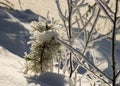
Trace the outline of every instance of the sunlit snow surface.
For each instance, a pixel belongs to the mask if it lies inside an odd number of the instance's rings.
[[[23,50],[30,47],[25,45],[27,44],[27,41],[22,41],[26,39],[27,36],[27,39],[29,35],[27,31],[28,30],[30,29],[29,22],[33,20],[37,20],[38,19],[38,15],[33,14],[29,11],[27,11],[24,13],[18,11],[12,12],[10,13],[13,15],[17,18],[18,18],[19,22],[13,19],[9,16],[3,12],[1,12],[5,10],[0,10],[0,22],[4,22],[2,23],[0,23],[1,29],[0,27],[0,31],[2,34],[2,29],[5,30],[3,25],[6,25],[8,32],[9,30],[9,28],[11,29],[15,29],[15,30],[11,30],[14,32],[9,33],[5,34],[6,37],[3,37],[4,35],[0,35],[0,41],[1,41],[0,50],[0,86],[69,86],[73,84],[73,80],[72,80],[65,76],[59,74],[55,74],[57,73],[57,69],[56,67],[54,70],[55,73],[50,73],[50,72],[37,76],[28,76],[24,75],[23,72],[25,64],[25,60],[21,58],[23,55],[24,51],[28,51],[29,53],[29,50]],[[100,64],[97,62],[101,61],[102,63],[102,65],[97,66],[102,70],[103,70],[110,75],[111,75],[111,72],[110,67],[111,69],[110,49],[105,48],[108,47],[110,48],[110,41],[108,40],[103,40],[103,42],[97,42],[94,44],[99,46],[100,47],[93,49],[89,49],[89,52],[91,52],[91,55],[95,56],[96,58],[93,59],[93,62],[97,64]],[[120,44],[118,41],[117,44],[117,48],[116,53],[117,51],[117,56],[116,60],[118,64],[117,65],[117,69],[120,69],[120,59],[119,55],[120,49]],[[81,81],[81,86],[91,86],[89,81],[85,78],[84,77]],[[81,44],[78,44],[78,43],[80,39],[76,39],[78,40],[75,40],[75,47],[77,48]],[[19,33],[16,33],[16,29],[14,28],[19,28],[20,30],[20,27],[25,29],[21,29]],[[46,11],[40,10],[40,14],[42,12],[43,15],[47,14]],[[11,23],[15,23],[15,26],[11,26]],[[8,21],[6,22],[1,21],[1,19],[5,21]],[[63,74],[63,71],[61,71],[61,74]],[[31,14],[33,15],[28,15],[28,13]],[[7,37],[8,39],[4,39],[6,40],[3,39]],[[39,8],[37,8],[37,11],[35,10],[37,12]],[[53,14],[56,15],[57,12]],[[80,86],[76,83],[77,85],[75,86]],[[18,41],[16,40],[21,39]],[[33,3],[35,3],[34,0]],[[20,34],[19,35],[19,36],[16,35]],[[19,41],[21,43],[18,43]],[[5,45],[3,46],[1,46],[1,45]],[[2,14],[2,19],[1,17]],[[23,26],[20,25],[22,24]],[[14,27],[12,28],[9,27]],[[118,38],[119,40],[119,35]],[[13,41],[8,41],[11,40]],[[15,0],[11,0],[13,1]],[[4,20],[3,18],[4,16]],[[67,73],[66,75],[68,75]],[[26,35],[23,35],[24,34]],[[18,47],[17,45],[18,44]]]
[[[13,54],[7,50],[0,46],[0,86],[27,86],[27,81],[24,77],[21,71],[22,67],[23,63],[24,65],[24,60],[21,58]]]
[[[27,79],[23,73],[23,69],[25,61],[23,61],[25,60],[13,54],[7,50],[3,48],[0,45],[0,86],[69,86],[70,80],[70,79],[64,76],[60,75],[56,73],[50,73],[50,72],[42,74],[43,75],[37,76],[27,76]],[[88,85],[83,85],[86,86],[90,86]]]
[[[0,46],[0,86],[69,86],[73,84],[72,80],[67,77],[63,75],[57,74],[57,68],[54,68],[54,72],[56,73],[49,73],[51,72],[45,73],[43,74],[38,76],[24,75],[23,73],[25,65],[25,60],[19,56],[21,56],[22,55],[16,53],[20,51],[23,53],[24,53],[24,50],[22,50],[26,44],[24,43],[27,41],[23,41],[23,47],[19,48],[20,45],[18,43],[18,49],[17,49],[17,45],[13,44],[21,37],[16,38],[17,33],[12,30],[12,35],[10,34],[8,34],[8,36],[11,40],[10,41],[3,44],[2,41],[5,40],[2,34],[0,37],[1,38],[0,40],[1,44],[5,46]],[[12,15],[8,13],[6,14],[2,8],[1,8],[0,12],[1,10],[0,16],[2,16],[2,20],[5,20],[5,24],[0,24],[2,27],[6,28],[6,25],[8,25],[7,28],[8,28],[8,32],[4,32],[3,34],[9,33],[9,29],[11,32],[11,29],[16,28],[22,25],[23,27],[24,25],[24,29],[26,28],[26,30],[24,30],[23,29],[23,33],[28,29],[29,31],[30,27],[28,24],[24,23],[22,23],[23,19],[25,20],[24,18],[22,19],[19,13],[19,16],[16,15],[20,12],[12,12]],[[83,83],[81,83],[85,86],[90,86],[90,85],[86,79],[82,79]],[[15,27],[12,25],[14,24],[8,24],[12,22],[14,22],[12,23],[18,22],[16,26]],[[15,48],[17,50],[12,51],[10,50],[13,49]],[[19,41],[25,40],[24,37]],[[61,69],[61,74],[63,74],[63,72]],[[18,16],[16,17],[12,16],[14,15]],[[10,46],[7,47],[8,43]],[[65,75],[69,76],[68,73]],[[2,28],[0,32],[2,33]],[[51,31],[47,33],[50,33],[51,35]],[[26,34],[26,36],[30,36],[28,35]],[[16,20],[12,19],[15,18]],[[24,15],[22,14],[21,14],[22,16]],[[12,28],[10,27],[14,27],[13,28]],[[55,34],[57,35],[56,32]]]

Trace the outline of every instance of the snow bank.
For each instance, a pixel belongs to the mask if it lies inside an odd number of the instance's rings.
[[[69,78],[67,82],[64,77],[64,76],[54,73],[49,73],[51,72],[40,74],[42,75],[36,76],[28,77],[23,74],[23,69],[25,62],[25,60],[13,54],[4,48],[0,46],[0,86],[69,86]]]
[[[0,46],[0,86],[27,86],[27,81],[22,73],[21,69],[22,69],[24,62],[25,61],[21,58],[11,53],[7,50],[3,48]]]

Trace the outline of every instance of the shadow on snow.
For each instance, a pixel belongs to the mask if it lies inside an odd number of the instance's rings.
[[[2,8],[0,8],[0,45],[7,49],[11,52],[21,57],[25,56],[24,55],[24,52],[29,52],[29,45],[26,43],[29,41],[29,37],[30,35],[28,30],[23,26],[18,23],[7,14],[5,12],[6,9]],[[15,10],[6,10],[10,13],[16,18],[22,22],[27,23],[28,23],[34,20],[38,20],[39,16],[34,13],[30,10],[21,11]]]

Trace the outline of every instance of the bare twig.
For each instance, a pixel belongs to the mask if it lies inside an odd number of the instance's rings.
[[[72,4],[73,4],[72,0],[67,0],[68,7],[68,11],[69,15],[68,18],[68,22],[69,36],[68,37],[70,45],[73,46],[71,45],[72,31],[72,24],[71,26],[72,22],[72,13],[73,9]],[[70,77],[71,79],[73,71],[73,66],[72,53],[70,51],[70,72],[71,70],[69,78]]]
[[[117,79],[120,75],[120,70],[116,75],[116,77],[115,75],[116,81]]]
[[[58,9],[59,15],[60,16],[62,20],[66,20],[68,19],[64,16],[60,7],[59,0],[56,0],[56,4]]]
[[[113,26],[112,39],[112,62],[113,76],[113,81],[112,85],[115,86],[116,82],[116,67],[115,54],[115,39],[116,41],[115,37],[116,25],[117,20],[118,6],[118,0],[116,0],[116,4],[115,7],[116,5],[115,9],[114,18]]]
[[[99,4],[97,5],[101,5],[100,6],[103,10],[106,15],[107,15],[113,24],[114,21],[111,16],[104,7],[104,5],[98,0],[95,1]]]
[[[20,10],[24,10],[22,8],[21,0],[18,0],[19,6],[20,6]]]

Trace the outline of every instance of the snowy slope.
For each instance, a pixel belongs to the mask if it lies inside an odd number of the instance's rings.
[[[27,86],[27,81],[24,77],[21,70],[23,66],[24,62],[25,61],[21,58],[13,54],[7,50],[0,46],[0,86]]]
[[[34,76],[28,77],[30,76],[25,77],[25,75],[23,73],[24,66],[25,62],[25,60],[13,54],[7,50],[0,46],[0,86],[64,86],[64,85],[69,83],[64,80],[64,76],[54,73],[45,73],[39,76]]]
[[[17,20],[12,19],[3,9],[0,9],[0,86],[65,86],[69,86],[69,79],[65,79],[65,76],[60,75],[55,73],[46,73],[40,76],[33,76],[31,77],[27,76],[27,79],[23,73],[24,64],[25,60],[21,58],[24,54],[25,51],[29,52],[29,45],[28,47],[27,42],[29,39],[29,32],[30,26],[28,25],[31,21],[36,20],[38,19],[38,15],[34,14],[33,12],[29,10],[23,11],[16,11],[18,10],[12,11],[7,11],[9,12],[20,21],[18,23]],[[105,67],[104,64],[100,67],[104,70],[105,68],[105,72],[109,74],[107,75],[111,75],[111,69],[110,71],[111,66],[110,57],[111,57],[110,46],[110,41],[108,40],[104,40],[96,43],[94,44],[101,46],[95,50],[91,49],[91,53],[95,53],[93,54],[99,57],[97,57],[98,62],[100,60],[105,60]],[[54,6],[56,5],[52,3],[55,2],[52,0],[51,2],[50,0],[47,2],[51,3],[50,5],[46,4],[46,1],[41,3],[40,8],[38,8],[36,4],[35,6],[37,7],[32,6],[29,6],[32,4],[30,4],[31,2],[35,4],[35,1],[33,0],[27,1],[29,0],[25,0],[25,3],[24,2],[23,6],[25,9],[31,7],[32,10],[37,13],[38,12],[42,15],[46,15],[48,10],[50,10],[51,13],[50,16],[53,16],[59,20],[57,12],[56,10],[55,13],[52,11],[57,9],[55,8],[54,7],[51,11],[52,6]],[[117,42],[117,46],[118,46],[116,51],[117,53],[117,58],[116,58],[118,63],[117,66],[118,69],[120,69],[120,62],[119,53],[120,51],[119,42]],[[90,83],[85,79],[83,79],[82,82],[82,86],[90,86]],[[41,7],[45,5],[45,7],[48,7],[44,10],[43,11],[43,7]],[[18,3],[16,1],[12,0],[14,3]],[[17,4],[16,6],[18,7],[17,10],[19,8]],[[24,0],[22,0],[22,4],[24,1]],[[41,0],[37,0],[40,2],[41,2]],[[28,4],[25,4],[26,2]],[[77,44],[78,46],[80,45],[78,44]],[[97,53],[100,52],[102,53]],[[37,4],[39,4],[38,2]],[[101,57],[103,58],[100,58]],[[104,68],[103,67],[104,65]]]
[[[71,79],[70,79],[65,76],[64,75],[62,70],[61,72],[63,75],[57,74],[58,69],[56,68],[54,68],[54,72],[57,72],[55,73],[50,73],[50,72],[42,74],[43,75],[38,76],[24,75],[23,73],[25,65],[25,60],[19,56],[23,56],[25,51],[28,51],[25,49],[30,47],[27,45],[28,39],[29,35],[28,31],[30,28],[29,22],[38,18],[39,17],[30,11],[29,10],[25,11],[21,11],[13,10],[15,11],[6,10],[2,8],[0,8],[0,30],[1,28],[0,33],[1,33],[0,36],[0,86],[70,86],[72,83]],[[88,82],[87,84],[85,83],[89,81],[85,79],[81,80],[83,81],[82,85],[86,86],[90,86],[90,84]],[[32,20],[31,18],[28,18],[32,16]],[[29,12],[29,16],[28,14]],[[14,50],[11,50],[12,49]]]
[[[2,8],[0,8],[0,45],[7,49],[13,53],[21,57],[23,56],[25,51],[28,52],[29,52],[29,45],[28,47],[27,42],[29,39],[29,33],[28,31],[24,26],[17,22],[17,20],[11,18],[11,16],[7,14],[7,11]],[[20,12],[14,11],[14,14],[20,14]],[[20,16],[17,18],[21,18],[22,14],[21,12],[21,16],[17,15]]]
[[[27,44],[29,35],[28,31],[30,26],[27,23],[28,23],[34,19],[34,20],[38,19],[35,14],[31,13],[33,12],[28,10],[27,11],[21,12],[16,10],[14,11],[5,10],[4,8],[0,8],[0,43],[0,86],[58,86],[64,86],[64,82],[65,83],[67,82],[64,80],[64,76],[58,74],[52,73],[47,73],[40,76],[35,76],[29,77],[29,75],[24,75],[23,73],[25,65],[25,60],[22,58],[20,58],[23,56],[25,51],[28,52],[27,48],[29,48],[29,46]],[[13,17],[17,18],[16,19],[16,20],[12,18]],[[31,16],[35,18],[31,19]],[[7,14],[10,12],[11,15]],[[20,57],[18,56],[22,56]],[[52,77],[52,81],[51,79]],[[56,79],[57,77],[57,81]],[[61,82],[62,80],[62,84]],[[5,12],[6,11],[8,12]],[[25,23],[26,22],[26,25]]]

